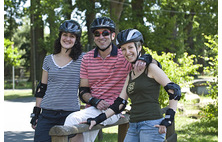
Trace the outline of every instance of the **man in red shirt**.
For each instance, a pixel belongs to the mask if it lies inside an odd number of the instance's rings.
[[[115,23],[109,18],[105,17],[101,17],[94,20],[91,25],[91,31],[94,36],[94,41],[97,47],[95,48],[84,55],[82,60],[80,74],[80,81],[79,96],[81,101],[87,104],[87,108],[85,109],[71,114],[67,117],[64,125],[71,126],[87,120],[87,118],[93,117],[97,116],[106,110],[114,101],[120,94],[127,76],[132,67],[131,63],[126,60],[119,49],[112,43],[115,37]],[[95,130],[93,131],[89,131],[82,134],[78,134],[74,137],[70,139],[72,142],[76,141],[81,142],[93,142],[98,134],[99,130]],[[117,114],[108,119],[101,124],[105,125],[112,124],[119,120],[120,116],[121,115]],[[139,61],[139,68],[144,68],[147,63]]]

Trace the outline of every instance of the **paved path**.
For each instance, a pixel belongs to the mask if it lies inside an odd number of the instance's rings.
[[[34,131],[31,127],[30,120],[30,115],[32,111],[35,104],[35,98],[33,97],[29,97],[27,98],[22,98],[6,101],[4,101],[4,119],[4,142],[33,142]]]

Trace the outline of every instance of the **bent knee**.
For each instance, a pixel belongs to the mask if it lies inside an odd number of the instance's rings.
[[[80,119],[75,116],[79,116],[74,113],[76,112],[72,113],[66,117],[66,119],[64,123],[64,126],[72,126],[80,123],[82,121],[78,120]]]

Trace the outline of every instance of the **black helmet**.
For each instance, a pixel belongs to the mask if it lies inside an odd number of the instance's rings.
[[[118,48],[119,46],[119,48],[124,44],[131,42],[136,42],[140,41],[143,45],[144,41],[143,37],[141,33],[142,32],[137,31],[139,30],[133,29],[127,29],[125,30],[124,30],[119,33],[118,34],[116,40],[116,44]]]
[[[62,32],[67,32],[75,34],[77,37],[81,37],[81,33],[82,31],[80,26],[79,23],[73,20],[67,20],[59,27],[59,31]]]
[[[116,31],[115,30],[115,24],[110,18],[106,17],[102,17],[94,19],[94,21],[92,22],[90,26],[91,32],[93,32],[97,29],[103,28],[107,28],[112,32]]]

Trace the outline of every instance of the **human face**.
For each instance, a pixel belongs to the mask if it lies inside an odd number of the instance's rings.
[[[121,49],[122,53],[126,59],[130,62],[134,62],[137,58],[138,54],[141,50],[141,46],[136,48],[136,47],[134,43],[135,42],[129,42],[131,43],[127,43],[123,45],[122,45],[120,49]]]
[[[107,29],[98,29],[96,30],[95,30],[93,34],[94,36],[94,41],[97,46],[101,49],[105,49],[111,42],[114,38],[115,37],[115,33],[111,33],[111,31]],[[106,34],[104,34],[106,30],[107,31],[109,32]]]
[[[69,49],[73,47],[75,43],[76,39],[76,36],[75,35],[71,33],[63,32],[61,36],[61,38],[60,42],[63,48]]]

